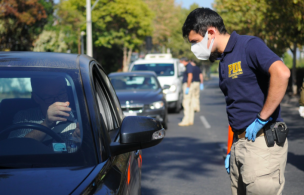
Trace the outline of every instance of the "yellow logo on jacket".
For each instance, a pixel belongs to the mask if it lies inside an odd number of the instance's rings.
[[[228,74],[229,78],[230,78],[234,79],[239,77],[237,76],[243,74],[243,72],[241,66],[241,61],[237,61],[239,62],[236,62],[232,64],[228,65]]]

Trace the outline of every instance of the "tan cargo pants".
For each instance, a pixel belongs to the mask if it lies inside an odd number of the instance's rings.
[[[284,187],[285,181],[284,173],[287,159],[288,142],[287,139],[283,147],[276,145],[276,144],[272,147],[267,147],[264,135],[256,138],[255,142],[249,141],[244,138],[240,139],[233,143],[231,150],[230,167],[230,172],[232,195],[281,195]]]
[[[187,87],[187,83],[184,83],[183,86],[183,102],[184,116],[181,122],[181,123],[188,124],[193,124],[194,120],[194,116],[193,101],[194,89],[192,83],[190,86],[189,92],[186,96],[185,91]]]
[[[192,84],[193,86],[193,101],[192,99],[193,103],[194,111],[199,112],[200,112],[200,99],[199,101],[200,95],[200,82],[192,82],[191,86]]]

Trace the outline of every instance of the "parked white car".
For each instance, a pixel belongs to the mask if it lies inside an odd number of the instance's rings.
[[[166,100],[168,104],[168,109],[172,109],[176,112],[180,111],[182,104],[183,95],[182,88],[182,77],[183,73],[180,67],[180,63],[178,59],[172,58],[172,54],[147,54],[144,59],[140,59],[132,63],[129,68],[129,71],[153,71],[155,72],[160,83],[164,89],[164,85],[170,85],[170,88],[163,91],[166,93]]]

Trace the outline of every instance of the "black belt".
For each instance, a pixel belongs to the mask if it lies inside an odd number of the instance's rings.
[[[235,133],[233,134],[237,134],[238,135],[243,133],[246,129],[236,130],[237,129],[233,129],[231,130]]]

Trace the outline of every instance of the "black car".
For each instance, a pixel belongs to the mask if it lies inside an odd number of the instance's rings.
[[[123,111],[125,116],[146,116],[154,118],[160,122],[161,122],[164,128],[167,129],[167,104],[165,95],[154,71],[137,71],[135,72],[123,72],[111,73],[108,75],[115,90],[121,105]],[[164,88],[168,88],[171,86],[164,86]]]
[[[165,131],[159,122],[149,117],[132,116],[124,117],[118,99],[112,86],[101,65],[92,58],[85,55],[50,53],[18,52],[0,52],[0,180],[1,194],[141,194],[141,168],[142,164],[141,149],[153,146],[161,142],[165,135]]]

